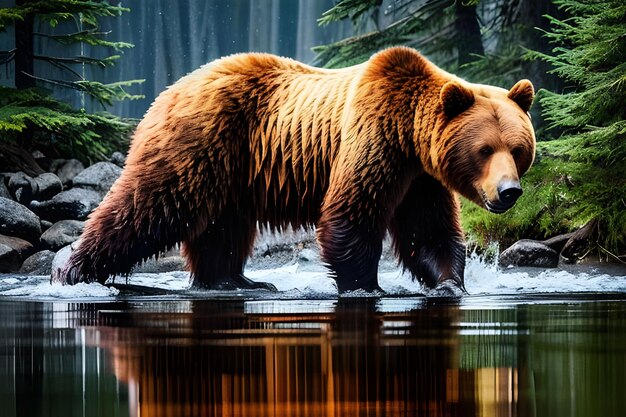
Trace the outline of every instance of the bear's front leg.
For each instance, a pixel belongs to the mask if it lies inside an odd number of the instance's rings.
[[[463,233],[460,226],[458,202],[452,193],[436,180],[427,174],[422,174],[413,181],[403,200],[397,208],[388,228],[392,236],[395,252],[404,268],[430,288],[441,288],[447,292],[453,292],[456,287],[466,293],[464,286],[465,246]]]
[[[317,226],[317,236],[321,251],[322,260],[326,263],[335,279],[339,292],[361,289],[368,291],[382,291],[379,286],[377,276],[379,260],[382,252],[382,242],[390,221],[392,213],[406,191],[414,174],[414,166],[401,156],[399,151],[385,142],[374,143],[365,138],[355,142],[342,144],[339,159],[333,168],[329,188],[325,196]]]
[[[322,260],[327,263],[335,279],[340,293],[360,289],[367,291],[382,291],[378,284],[377,275],[378,265],[382,250],[382,236],[375,230],[350,218],[344,210],[343,216],[341,210],[335,209],[332,213],[328,210],[317,225],[317,235],[321,250]]]

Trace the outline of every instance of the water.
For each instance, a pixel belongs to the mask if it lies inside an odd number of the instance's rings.
[[[0,276],[0,416],[421,416],[620,416],[624,415],[626,362],[626,275],[591,266],[571,271],[499,271],[485,263],[469,261],[467,282],[471,295],[455,300],[418,295],[408,278],[394,270],[382,273],[383,288],[396,290],[385,297],[369,297],[367,293],[338,298],[320,271],[303,271],[294,266],[250,274],[279,284],[280,293],[257,292],[195,293],[186,290],[185,273],[133,275],[131,283],[168,289],[166,296],[129,294],[94,284],[75,287],[49,286],[44,277]]]

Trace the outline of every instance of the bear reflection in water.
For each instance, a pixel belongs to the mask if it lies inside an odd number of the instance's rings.
[[[145,416],[187,415],[288,416],[342,416],[385,415],[466,416],[480,415],[480,377],[477,370],[462,370],[459,365],[459,334],[453,329],[461,315],[457,308],[431,306],[406,312],[384,313],[370,300],[339,300],[337,305],[306,314],[267,312],[263,305],[236,303],[194,303],[189,312],[165,313],[101,312],[97,344],[109,352],[116,377],[128,385],[131,414]],[[510,368],[490,369],[488,379],[501,381],[498,387],[489,386],[487,406],[508,410],[516,396],[516,372]]]

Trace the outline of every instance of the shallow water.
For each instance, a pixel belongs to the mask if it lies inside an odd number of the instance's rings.
[[[470,296],[458,302],[418,297],[394,298],[342,298],[335,300],[167,300],[157,297],[141,297],[125,300],[88,302],[41,302],[10,300],[0,301],[0,402],[3,416],[184,416],[188,415],[277,416],[366,416],[370,415],[491,416],[623,416],[626,363],[626,296],[618,294],[553,295],[547,296]]]
[[[156,287],[163,294],[127,293],[95,284],[74,286],[50,285],[45,277],[0,276],[0,416],[406,416],[622,416],[625,404],[626,346],[626,274],[599,266],[578,267],[571,271],[501,270],[471,258],[467,270],[467,286],[471,295],[456,300],[418,295],[425,291],[396,270],[381,272],[381,286],[389,293],[382,298],[359,293],[337,298],[335,287],[321,270],[290,265],[274,270],[253,271],[250,276],[272,282],[282,291],[189,292],[185,273],[132,275],[129,284]]]

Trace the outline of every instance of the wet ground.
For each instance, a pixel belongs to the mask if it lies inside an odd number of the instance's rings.
[[[625,405],[624,376],[626,372],[626,294],[609,292],[578,294],[472,295],[456,301],[415,296],[386,298],[262,299],[243,293],[208,300],[195,297],[125,296],[86,299],[38,301],[13,297],[0,297],[0,402],[3,416],[407,416],[622,416]]]

